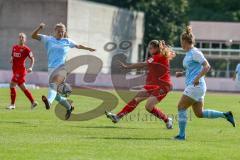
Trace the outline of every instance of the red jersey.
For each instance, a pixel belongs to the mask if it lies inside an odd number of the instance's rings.
[[[170,73],[170,66],[168,58],[167,58],[161,54],[160,55],[159,53],[154,55],[147,60],[148,68],[148,70],[146,82],[147,85],[172,85]]]
[[[31,50],[26,45],[22,46],[18,45],[14,45],[12,48],[12,68],[13,72],[20,72],[22,73],[26,71],[25,64],[26,58],[29,57],[29,58],[33,56]]]

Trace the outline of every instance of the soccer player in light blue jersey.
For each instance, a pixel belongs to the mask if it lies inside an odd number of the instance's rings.
[[[222,112],[208,109],[204,109],[204,97],[207,89],[204,77],[209,70],[210,66],[207,60],[199,49],[195,48],[194,45],[195,39],[191,27],[187,27],[186,31],[181,35],[181,44],[183,49],[186,53],[185,57],[183,61],[183,65],[185,69],[185,74],[186,78],[185,83],[186,87],[180,100],[178,106],[178,114],[179,134],[174,139],[181,140],[185,140],[186,135],[185,130],[187,123],[187,109],[192,106],[193,111],[198,118],[223,118],[228,121],[235,127],[234,119],[231,111],[227,112]],[[175,76],[179,77],[184,75],[184,72],[177,72]]]
[[[61,23],[56,24],[55,27],[55,31],[54,36],[50,36],[41,34],[38,33],[44,28],[45,24],[41,23],[39,27],[34,30],[32,34],[32,38],[42,42],[43,43],[46,50],[47,55],[48,59],[48,71],[49,77],[53,77],[49,79],[48,97],[42,96],[42,99],[46,107],[46,109],[50,109],[50,107],[54,100],[56,100],[62,105],[66,108],[67,112],[65,116],[65,119],[69,119],[70,116],[73,109],[73,108],[66,98],[57,93],[57,86],[62,83],[63,83],[66,77],[62,75],[58,74],[51,75],[56,69],[65,64],[66,59],[69,49],[72,48],[82,49],[90,51],[95,51],[95,49],[76,44],[76,43],[67,37],[67,34],[65,25]]]
[[[236,84],[236,86],[239,90],[240,88],[240,63],[238,63],[236,67],[235,72],[233,76],[233,80],[235,80]]]

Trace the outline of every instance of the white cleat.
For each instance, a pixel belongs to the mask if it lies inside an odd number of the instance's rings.
[[[15,105],[9,105],[9,106],[5,108],[11,110],[15,109]]]
[[[117,115],[110,112],[105,111],[105,113],[106,117],[110,119],[113,123],[115,123],[119,122],[120,119]]]
[[[172,118],[168,118],[168,122],[166,124],[166,128],[169,129],[173,129],[173,119]]]
[[[33,109],[37,107],[38,103],[39,102],[34,101],[31,105],[31,109]]]

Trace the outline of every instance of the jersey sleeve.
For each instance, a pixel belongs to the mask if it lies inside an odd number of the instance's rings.
[[[31,50],[30,51],[28,57],[31,58],[33,57],[33,54]]]
[[[77,46],[76,42],[70,39],[68,39],[69,43],[69,47],[71,48],[75,48]]]
[[[45,44],[48,42],[49,38],[49,36],[41,34],[39,34],[40,38],[40,41]]]
[[[201,64],[206,61],[207,61],[202,52],[197,51],[197,53],[196,51],[193,55],[193,59],[196,63],[197,62]]]
[[[33,56],[33,54],[30,48],[26,48],[26,49],[25,53],[26,51],[28,56],[26,57],[32,58]]]

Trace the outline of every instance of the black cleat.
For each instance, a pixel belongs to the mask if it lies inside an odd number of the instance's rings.
[[[230,122],[233,126],[234,127],[235,127],[235,123],[233,115],[231,111],[224,113],[224,115],[226,118],[226,120]]]
[[[50,108],[50,103],[49,103],[47,98],[43,95],[42,97],[42,101],[43,101],[47,110],[51,109]]]
[[[68,120],[70,118],[71,114],[74,109],[74,105],[73,107],[72,102],[70,99],[69,102],[71,105],[71,109],[67,110],[65,117],[65,120]]]

